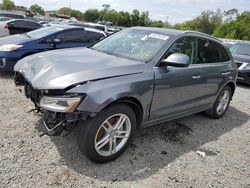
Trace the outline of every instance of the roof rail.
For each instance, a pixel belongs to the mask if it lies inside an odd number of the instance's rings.
[[[199,32],[197,31],[187,30],[183,33],[192,33],[202,35],[216,40],[222,42],[220,39],[205,33]]]

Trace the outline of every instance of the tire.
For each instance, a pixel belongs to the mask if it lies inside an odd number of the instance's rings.
[[[217,98],[214,104],[213,103],[213,107],[209,110],[205,111],[205,114],[209,117],[214,119],[218,119],[222,117],[223,117],[223,116],[226,112],[229,106],[231,98],[232,98],[232,91],[230,87],[229,86],[225,86],[220,93]],[[220,103],[222,98],[225,93],[227,93],[227,95],[228,95],[224,101],[224,104],[225,106],[221,107],[221,111],[218,111],[219,107],[220,104],[222,106],[222,103]]]
[[[128,105],[124,104],[115,104],[105,109],[92,118],[88,118],[83,124],[79,122],[76,131],[77,144],[82,153],[93,162],[101,163],[108,162],[113,160],[122,154],[128,146],[132,140],[135,130],[137,121],[136,120],[136,116],[133,110]],[[115,124],[120,120],[124,122],[119,124],[119,126]]]

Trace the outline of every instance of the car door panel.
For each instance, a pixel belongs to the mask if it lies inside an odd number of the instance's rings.
[[[201,75],[200,69],[199,67],[195,67],[189,66],[191,67],[183,68],[172,67],[164,68],[159,68],[161,67],[155,69],[155,88],[154,95],[151,108],[151,113],[150,120],[152,120],[173,114],[174,113],[179,113],[183,111],[187,110],[199,105],[196,100],[197,96],[199,92],[201,81],[202,76],[199,78],[193,78]]]

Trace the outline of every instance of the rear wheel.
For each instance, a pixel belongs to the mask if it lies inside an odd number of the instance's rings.
[[[132,139],[135,130],[136,124],[136,117],[132,109],[128,106],[124,104],[117,104],[105,109],[101,112],[94,118],[90,118],[84,122],[84,125],[78,125],[77,133],[77,139],[78,145],[81,151],[91,160],[95,162],[106,162],[110,161],[114,159],[123,153]]]
[[[232,94],[231,88],[229,86],[225,86],[227,87],[224,87],[218,96],[213,106],[214,107],[207,111],[206,110],[205,114],[212,118],[217,119],[222,117],[226,112],[230,103],[231,98]]]

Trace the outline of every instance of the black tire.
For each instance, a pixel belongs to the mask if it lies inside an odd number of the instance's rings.
[[[214,119],[218,119],[222,117],[223,117],[223,116],[226,112],[230,104],[230,103],[232,96],[232,91],[230,87],[229,86],[225,86],[220,93],[217,98],[212,108],[206,111],[205,110],[205,114],[209,117]],[[225,91],[228,91],[229,93],[229,101],[225,109],[221,114],[217,112],[217,108],[221,97],[222,95]]]
[[[101,163],[108,162],[113,160],[122,154],[126,149],[131,141],[132,141],[133,135],[135,131],[137,120],[136,121],[136,116],[132,108],[125,104],[115,104],[113,105],[108,107],[103,110],[94,117],[93,118],[89,118],[85,121],[83,122],[79,122],[76,131],[77,144],[82,153],[93,162]],[[103,156],[98,153],[95,148],[95,138],[98,131],[102,124],[105,120],[113,115],[120,113],[124,114],[129,118],[131,125],[131,129],[130,134],[126,143],[121,149],[112,155],[108,156]]]

